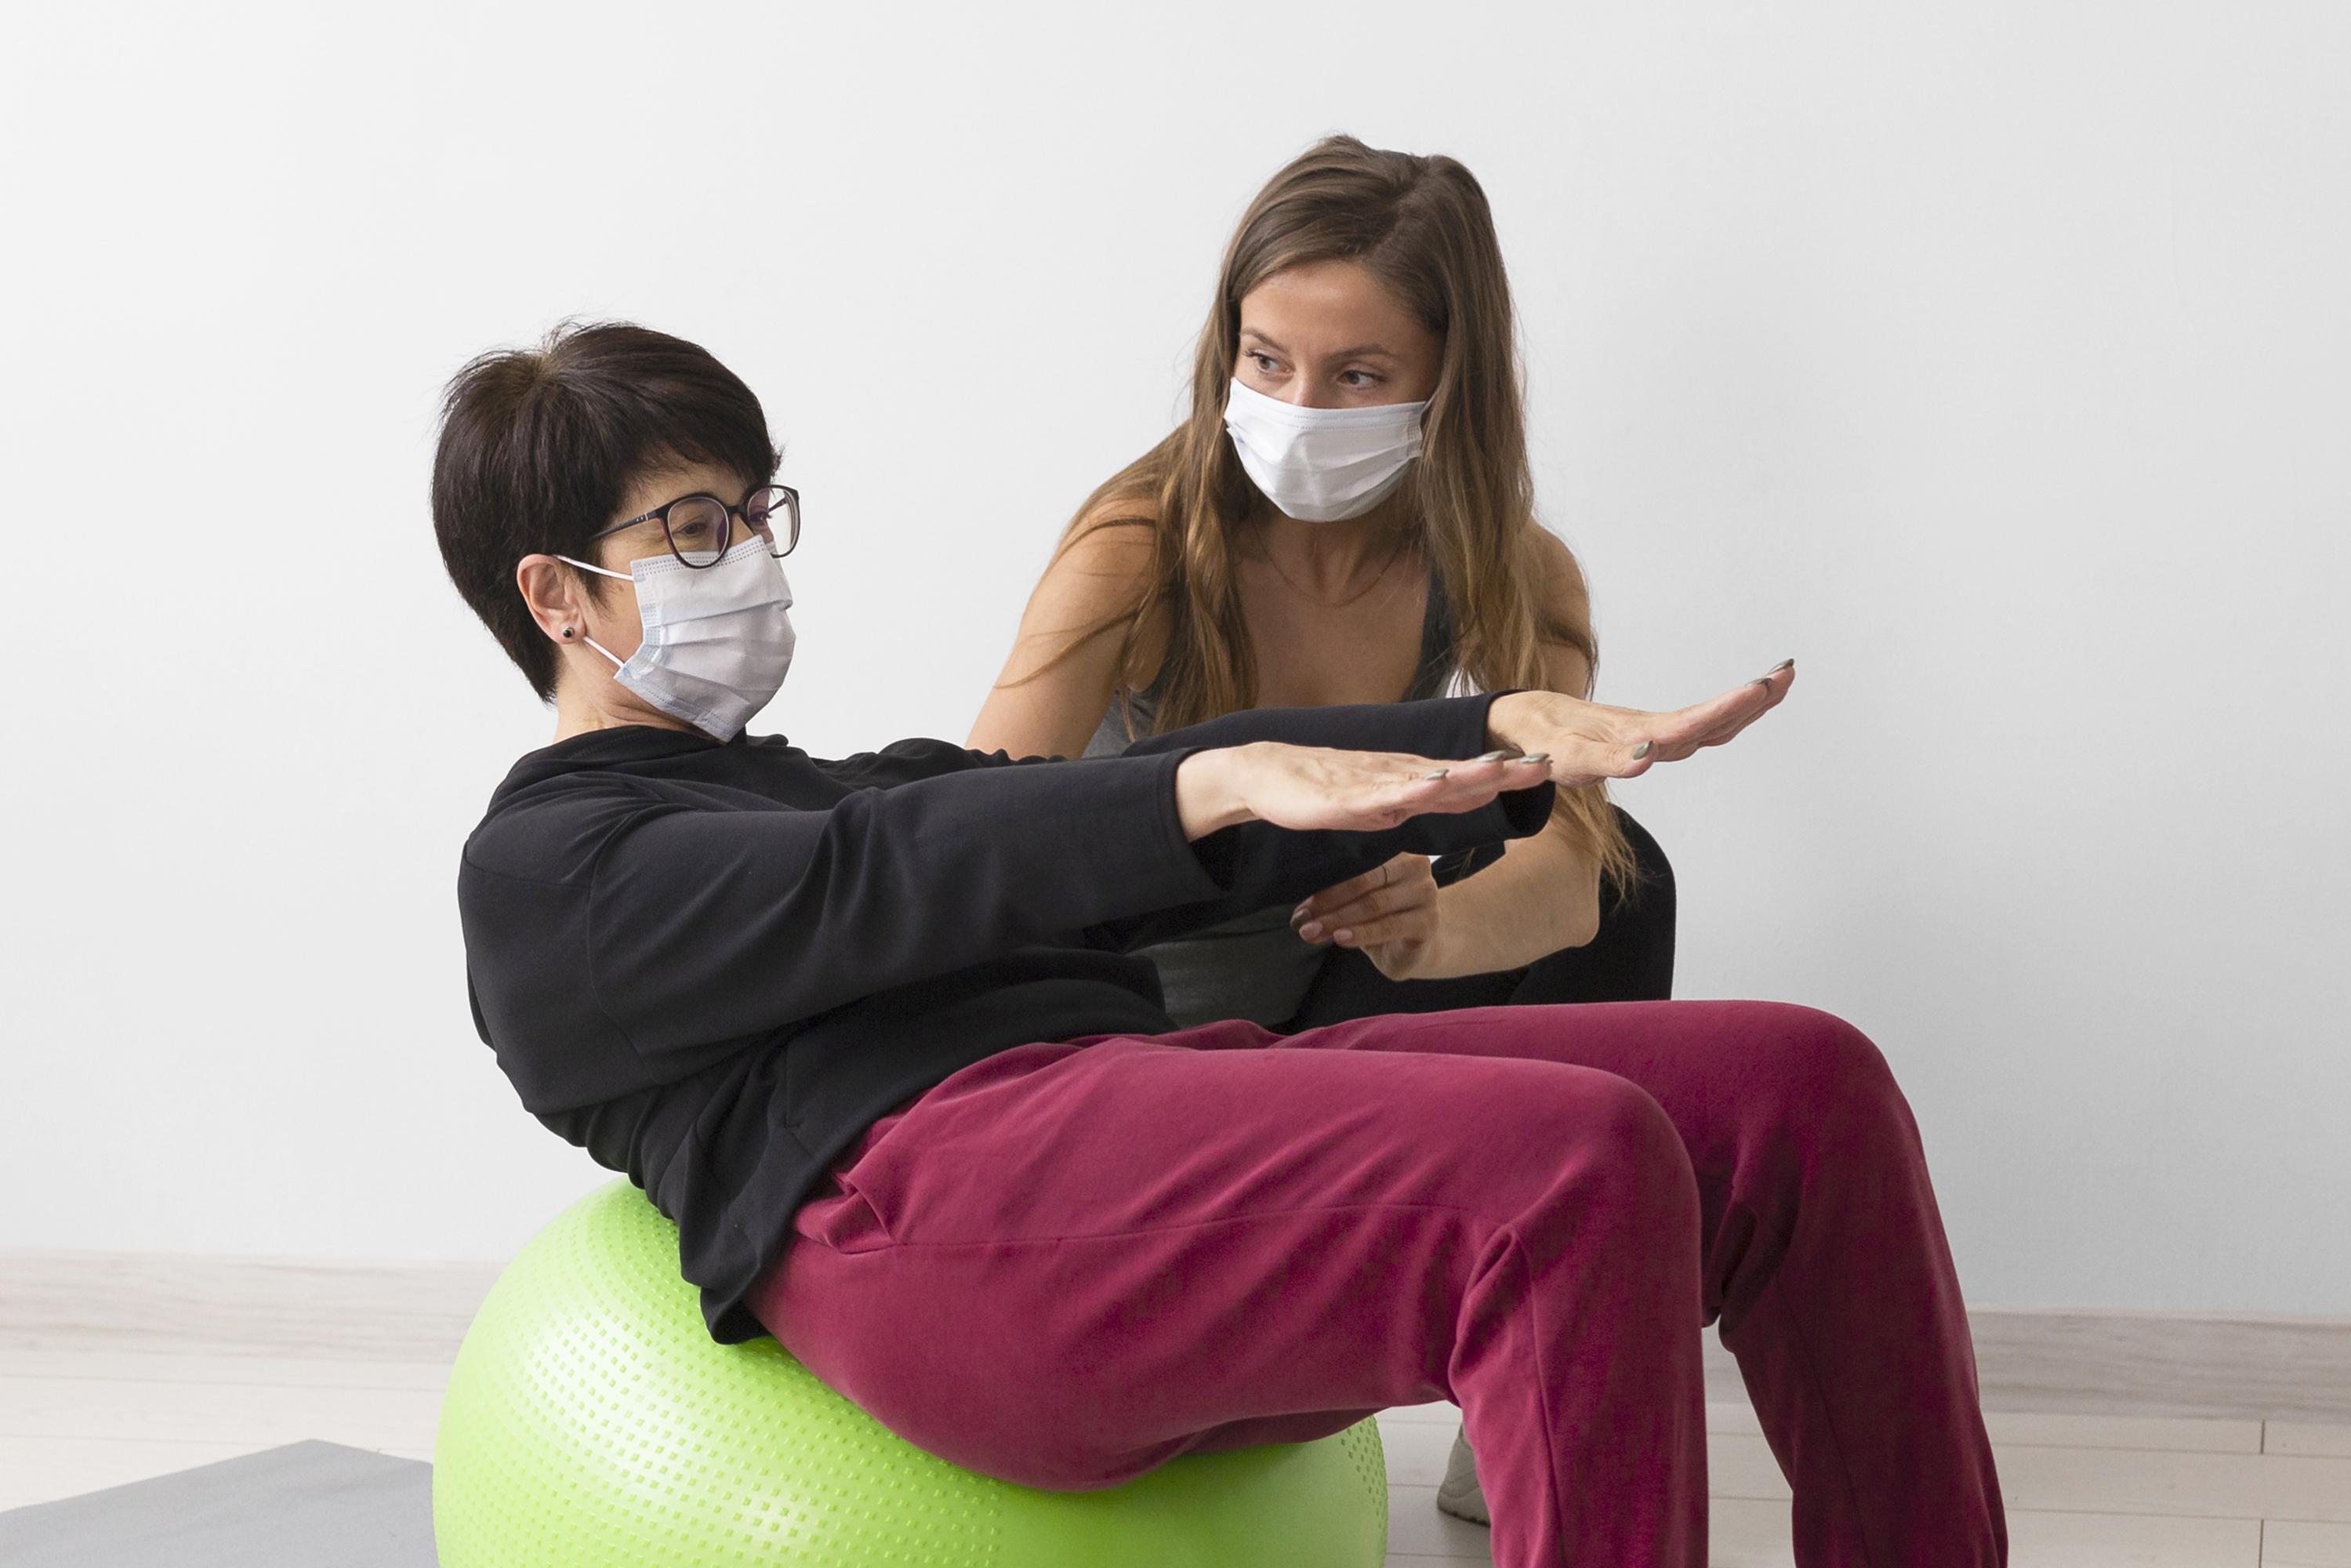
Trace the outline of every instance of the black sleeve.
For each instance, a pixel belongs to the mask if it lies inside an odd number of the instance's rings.
[[[889,749],[846,771],[874,781],[814,810],[709,810],[686,800],[605,793],[524,813],[506,853],[482,849],[475,886],[503,879],[546,891],[561,919],[479,908],[468,921],[468,954],[509,1012],[529,1006],[535,1032],[614,1031],[654,1071],[726,1041],[778,1029],[880,992],[949,974],[1032,943],[1076,938],[1128,943],[1155,922],[1175,930],[1308,893],[1409,849],[1435,854],[1536,831],[1548,814],[1550,788],[1520,791],[1471,813],[1425,816],[1384,833],[1296,833],[1252,823],[1187,843],[1176,803],[1176,770],[1198,746],[1270,737],[1465,757],[1483,748],[1484,698],[1458,702],[1237,715],[1106,758],[1020,763],[938,745]]]
[[[1396,703],[1244,710],[1136,741],[1120,755],[1130,757],[1234,746],[1266,740],[1343,749],[1405,752],[1439,758],[1470,758],[1494,748],[1489,741],[1488,713],[1493,702],[1510,692],[1499,691],[1458,697],[1443,697]]]
[[[825,810],[739,811],[648,801],[604,828],[593,862],[583,937],[593,999],[645,1057],[770,1030],[893,988],[949,973],[1040,939],[1224,894],[1211,864],[1184,839],[1173,779],[1189,748],[1163,748],[1153,754],[1029,766],[987,765],[851,793]]]
[[[1200,839],[1192,848],[1219,885],[1218,893],[1196,904],[1105,921],[1089,932],[1090,940],[1121,949],[1165,939],[1274,904],[1291,903],[1407,852],[1436,855],[1478,848],[1538,832],[1549,821],[1556,790],[1549,784],[1503,794],[1487,807],[1463,813],[1425,815],[1382,832],[1296,831],[1253,822]],[[1447,760],[1477,757],[1489,750],[1487,712],[1500,692],[1395,704],[1245,710],[1139,741],[1121,755],[1129,758],[1238,745],[1262,740],[1358,750],[1397,751]]]

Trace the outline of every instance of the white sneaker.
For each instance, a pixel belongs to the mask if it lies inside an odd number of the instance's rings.
[[[1437,1493],[1437,1505],[1442,1512],[1481,1525],[1491,1527],[1490,1514],[1477,1475],[1475,1456],[1466,1440],[1466,1430],[1458,1432],[1448,1461],[1447,1474]]]

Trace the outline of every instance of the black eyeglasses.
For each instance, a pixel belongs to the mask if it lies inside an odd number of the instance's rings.
[[[800,529],[799,497],[795,487],[778,485],[757,489],[738,507],[730,507],[717,497],[697,492],[590,535],[590,542],[613,533],[655,520],[662,522],[669,549],[684,566],[698,569],[715,565],[735,541],[733,519],[739,517],[749,532],[767,541],[769,555],[781,559],[796,547]]]

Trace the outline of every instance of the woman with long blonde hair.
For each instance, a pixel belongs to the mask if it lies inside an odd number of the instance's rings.
[[[1477,180],[1455,159],[1386,152],[1334,135],[1282,168],[1251,203],[1229,245],[1195,360],[1189,415],[1163,442],[1102,484],[1074,516],[1027,608],[1013,651],[970,734],[973,747],[1023,757],[1115,753],[1137,738],[1244,708],[1406,701],[1461,689],[1543,688],[1588,698],[1597,653],[1584,580],[1568,547],[1540,525],[1534,510],[1510,295],[1489,206]],[[1239,1018],[1286,1032],[1378,1014],[1512,1003],[1664,999],[1670,993],[1675,913],[1673,873],[1654,840],[1594,787],[1562,792],[1548,830],[1480,860],[1403,857],[1289,908],[1269,909],[1150,949],[1179,1024]],[[1486,1512],[1466,1446],[1459,1444],[1440,1505],[1481,1521]]]

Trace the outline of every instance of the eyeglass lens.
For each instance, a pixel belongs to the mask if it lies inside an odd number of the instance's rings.
[[[671,548],[687,566],[701,567],[715,563],[726,550],[731,523],[724,506],[713,499],[695,496],[674,504],[665,514]]]
[[[751,528],[768,541],[771,554],[778,557],[789,555],[796,545],[799,532],[799,513],[793,493],[782,486],[768,486],[754,493],[746,503],[743,511]]]
[[[692,568],[714,565],[735,540],[727,510],[713,497],[689,497],[671,506],[666,515],[669,541],[680,559]],[[797,513],[787,492],[780,487],[768,487],[753,493],[741,509],[749,531],[766,541],[772,555],[788,554],[797,538]],[[777,524],[781,521],[787,531],[780,544],[777,537]]]

